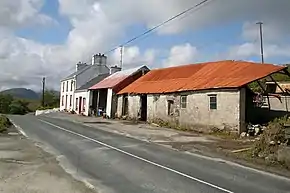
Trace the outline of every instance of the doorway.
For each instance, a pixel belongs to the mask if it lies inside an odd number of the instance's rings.
[[[141,121],[147,121],[147,95],[143,94],[145,95],[141,95],[140,100],[141,98]]]
[[[128,101],[128,95],[124,95],[123,97],[122,112],[122,116],[124,116],[128,115],[128,104],[129,106]]]

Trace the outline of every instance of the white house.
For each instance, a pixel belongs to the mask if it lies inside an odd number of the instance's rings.
[[[103,55],[99,54],[92,56],[92,64],[80,63],[76,64],[76,71],[65,78],[61,80],[60,102],[60,110],[63,111],[71,111],[75,110],[75,105],[79,103],[76,103],[75,91],[93,79],[101,74],[107,74],[111,71],[110,70],[106,65],[107,57]]]

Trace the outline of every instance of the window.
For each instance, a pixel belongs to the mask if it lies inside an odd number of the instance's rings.
[[[86,98],[83,98],[83,111],[85,111],[86,105]]]
[[[72,95],[70,95],[70,108],[72,105]]]
[[[76,102],[75,109],[77,112],[78,108],[78,98],[76,98]]]
[[[62,96],[61,103],[62,106],[64,106],[64,96]]]
[[[62,89],[63,93],[65,90],[65,82],[63,82]]]
[[[73,91],[73,89],[74,81],[72,79],[71,84],[71,91]]]
[[[168,107],[168,115],[171,116],[174,114],[173,108],[173,104],[174,104],[173,100],[169,100],[167,101]]]
[[[209,107],[210,105],[210,110],[216,110],[217,108],[217,96],[215,95],[209,95],[209,105],[210,103]]]
[[[68,86],[69,82],[67,80],[66,89],[67,93],[68,92],[68,88],[69,84]]]
[[[187,97],[188,96],[184,95],[180,97],[180,100],[181,108],[184,109],[187,107]]]

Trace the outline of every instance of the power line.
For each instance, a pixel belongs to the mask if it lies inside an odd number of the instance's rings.
[[[103,53],[106,54],[107,54],[116,50],[117,49],[121,48],[122,50],[124,47],[124,46],[141,38],[144,36],[146,36],[146,37],[151,33],[157,29],[174,20],[183,16],[181,19],[185,18],[186,17],[185,13],[186,14],[195,9],[199,8],[204,5],[204,4],[209,2],[213,0],[204,0],[197,4],[196,4],[181,12],[176,15],[173,16],[159,24],[140,34],[121,44],[120,45],[113,48]],[[90,63],[90,60],[86,60],[88,61],[84,63]],[[70,71],[72,69],[70,69],[66,71]],[[122,56],[120,57],[123,57],[123,53]]]
[[[112,49],[105,52],[104,54],[108,54],[109,53],[134,41],[152,32],[168,23],[185,14],[206,3],[210,1],[211,0],[204,0],[199,3],[181,12],[165,21],[146,31],[141,34],[136,36],[129,40],[123,43],[118,46],[117,46]]]

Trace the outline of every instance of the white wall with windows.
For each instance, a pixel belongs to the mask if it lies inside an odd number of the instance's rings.
[[[75,80],[73,78],[61,82],[60,99],[60,110],[63,111],[72,111],[74,107],[74,98],[75,84]]]
[[[90,101],[90,91],[84,90],[86,91],[83,91],[75,92],[75,96],[74,101],[75,101],[74,108],[74,112],[77,114],[82,114],[87,116],[89,115]]]

